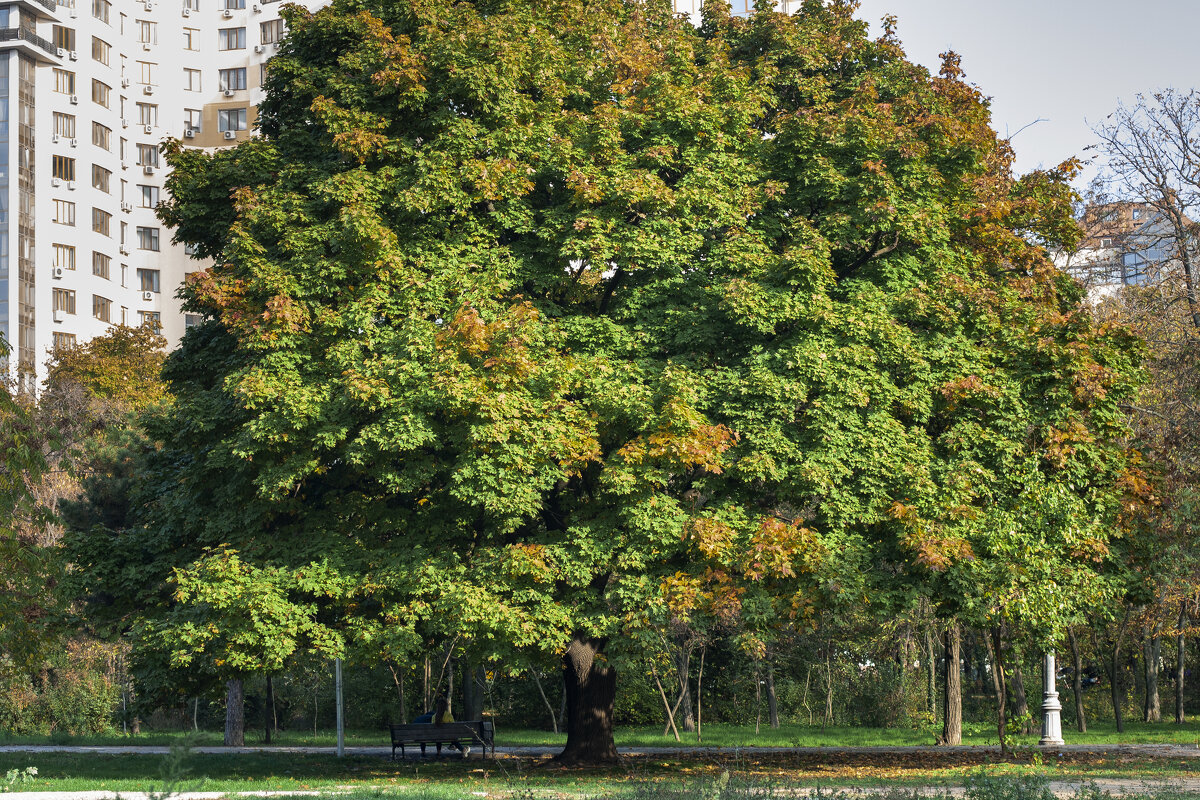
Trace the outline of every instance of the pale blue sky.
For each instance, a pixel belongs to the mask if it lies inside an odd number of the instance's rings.
[[[1200,84],[1200,0],[1141,0],[1137,3],[1103,0],[862,0],[859,14],[878,34],[880,18],[889,13],[898,16],[898,33],[910,58],[936,71],[940,52],[950,48],[960,53],[967,78],[993,99],[993,123],[1002,136],[1040,118],[1048,120],[1031,126],[1014,138],[1018,171],[1056,164],[1070,155],[1084,155],[1083,148],[1094,141],[1089,128],[1112,111],[1120,98],[1130,103],[1138,92],[1149,93],[1169,85],[1184,90]]]

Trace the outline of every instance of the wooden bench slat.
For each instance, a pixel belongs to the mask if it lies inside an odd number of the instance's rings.
[[[488,745],[492,748],[494,758],[494,723],[488,719],[474,721],[459,721],[439,724],[429,723],[389,724],[392,744],[392,759],[395,760],[395,752],[398,747],[403,755],[406,745],[415,744],[420,745],[437,744],[439,753],[442,744],[455,744],[460,739],[466,739],[471,744],[481,745],[481,756],[486,757]]]

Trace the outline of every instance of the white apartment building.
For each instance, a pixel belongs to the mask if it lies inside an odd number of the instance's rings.
[[[277,0],[0,0],[0,331],[11,346],[7,370],[22,391],[35,391],[52,348],[85,342],[116,324],[156,323],[173,347],[189,324],[174,295],[188,273],[204,266],[175,244],[155,216],[154,207],[163,197],[164,165],[157,147],[168,136],[205,149],[234,145],[253,133],[266,63],[284,33]],[[699,22],[700,0],[675,0],[676,10]],[[734,0],[734,13],[750,14],[753,0]],[[786,11],[800,0],[780,0]],[[313,10],[326,0],[305,0]]]
[[[170,136],[200,147],[230,146],[252,135],[265,67],[284,31],[277,0],[45,0],[0,0],[0,330],[10,344],[9,371],[22,389],[33,390],[53,347],[84,342],[115,324],[157,323],[171,345],[177,343],[188,323],[174,294],[188,273],[204,266],[170,243],[171,232],[162,228],[153,211],[163,195],[164,166],[157,146]]]

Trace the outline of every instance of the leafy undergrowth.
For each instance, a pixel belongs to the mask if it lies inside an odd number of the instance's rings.
[[[191,791],[323,790],[361,794],[383,793],[397,796],[470,797],[609,797],[647,785],[670,786],[717,780],[724,773],[767,787],[910,787],[960,786],[978,776],[1082,781],[1132,778],[1158,783],[1200,777],[1200,759],[1174,759],[1072,754],[1043,760],[1031,752],[1007,760],[975,751],[891,753],[831,752],[784,752],[753,756],[726,751],[701,757],[680,758],[657,756],[630,757],[611,767],[560,768],[548,759],[457,760],[394,763],[382,758],[273,753],[230,755],[191,754],[187,757],[177,789]],[[100,789],[123,792],[161,790],[163,756],[56,753],[0,753],[0,772],[35,766],[38,774],[22,791],[76,791]]]

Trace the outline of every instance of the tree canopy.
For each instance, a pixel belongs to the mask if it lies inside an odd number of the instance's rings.
[[[185,289],[187,309],[206,316],[164,367],[176,404],[154,433],[163,441],[151,471],[158,499],[120,544],[140,564],[136,586],[155,637],[180,665],[201,656],[228,669],[262,666],[264,646],[226,604],[258,570],[288,646],[267,648],[273,660],[305,648],[398,659],[447,641],[484,660],[520,651],[562,659],[569,701],[567,760],[612,758],[613,662],[672,619],[730,628],[754,651],[780,627],[810,626],[821,608],[851,604],[885,611],[918,593],[932,596],[940,612],[1052,640],[1081,605],[1100,595],[1126,469],[1118,404],[1131,389],[1137,354],[1120,330],[1099,327],[1080,307],[1081,289],[1051,266],[1042,247],[1077,238],[1066,181],[1075,165],[1013,178],[1011,149],[990,130],[987,102],[948,53],[939,76],[909,62],[891,31],[872,42],[849,2],[808,0],[794,16],[763,8],[746,20],[711,2],[697,30],[662,2],[338,0],[314,13],[287,7],[289,34],[269,68],[258,139],[212,154],[172,145],[164,221],[215,263]]]

